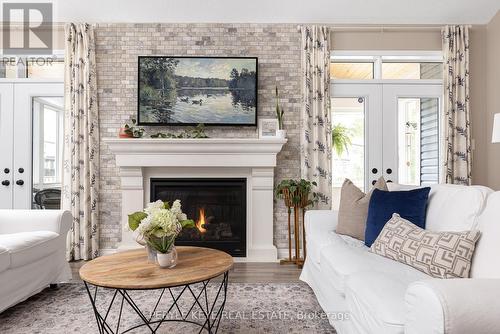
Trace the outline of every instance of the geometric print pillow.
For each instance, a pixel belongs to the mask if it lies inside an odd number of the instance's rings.
[[[392,218],[388,221],[370,249],[371,252],[408,265],[413,267],[435,278],[468,278],[471,266],[471,262],[475,247],[481,232],[476,230],[461,232],[433,232],[425,230],[400,217],[398,214],[393,214]]]

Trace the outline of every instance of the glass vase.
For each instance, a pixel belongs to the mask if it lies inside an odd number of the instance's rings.
[[[176,266],[178,257],[177,252],[175,246],[172,246],[169,252],[165,253],[163,253],[157,252],[157,261],[160,267],[163,268],[172,268]]]
[[[150,244],[146,244],[146,249],[148,257],[148,263],[156,264],[157,262],[157,254],[155,250],[148,245]]]

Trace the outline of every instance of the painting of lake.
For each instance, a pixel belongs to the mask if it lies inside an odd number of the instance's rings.
[[[257,58],[244,57],[240,58],[196,57],[167,57],[145,56],[139,58],[139,75],[138,120],[140,124],[185,125],[203,124],[210,125],[256,125],[257,95]]]

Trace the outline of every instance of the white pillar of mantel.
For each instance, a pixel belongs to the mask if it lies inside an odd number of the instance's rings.
[[[216,139],[129,139],[105,138],[103,140],[115,155],[116,164],[120,169],[122,197],[121,205],[122,221],[122,238],[117,251],[140,247],[133,239],[132,234],[127,228],[127,215],[132,212],[142,210],[148,198],[145,194],[145,187],[149,187],[149,174],[154,172],[156,177],[183,177],[187,178],[210,177],[232,177],[232,175],[245,176],[247,180],[247,257],[240,260],[251,262],[273,262],[278,260],[277,250],[273,242],[273,206],[274,168],[276,164],[276,156],[287,141],[286,139],[257,139],[253,138],[243,139],[238,138]]]

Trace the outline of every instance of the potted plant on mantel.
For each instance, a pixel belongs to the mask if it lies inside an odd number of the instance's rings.
[[[304,220],[305,209],[316,202],[317,202],[318,198],[317,194],[311,190],[318,184],[316,182],[312,182],[304,179],[297,180],[289,179],[281,181],[276,187],[275,192],[276,198],[283,199],[288,209],[288,228],[289,250],[289,255],[288,259],[280,261],[281,264],[287,264],[292,263],[301,267],[306,258],[306,246]],[[292,248],[291,233],[292,229],[290,216],[291,216],[292,207],[294,211],[294,237],[295,257],[292,259]],[[302,210],[302,236],[303,258],[300,255],[300,226],[299,210]]]
[[[278,125],[279,129],[277,131],[277,137],[282,138],[286,138],[286,130],[283,129],[283,122],[284,110],[282,106],[280,106],[279,93],[277,85],[275,89],[276,99],[276,114],[278,121]]]
[[[131,119],[131,121],[132,125],[126,124],[121,128],[120,129],[119,134],[119,138],[139,138],[143,137],[144,133],[144,129],[139,127],[138,127],[136,119]]]
[[[148,260],[151,262],[156,262],[154,252],[156,252],[156,258],[161,268],[173,268],[177,263],[177,254],[174,243],[177,236],[183,228],[194,228],[195,224],[193,220],[189,219],[182,211],[180,200],[175,200],[171,207],[169,203],[159,200],[155,202],[149,203],[145,209],[128,215],[128,225],[131,230],[136,232],[136,241],[141,244],[145,243],[148,251]]]

